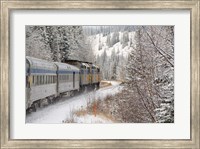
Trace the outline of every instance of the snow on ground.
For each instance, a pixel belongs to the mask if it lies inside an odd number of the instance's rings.
[[[78,110],[86,107],[88,102],[93,100],[96,99],[102,100],[104,98],[108,95],[113,95],[121,91],[122,90],[122,86],[120,86],[120,82],[114,81],[107,81],[109,82],[113,85],[111,86],[105,87],[100,89],[96,91],[93,91],[72,97],[64,97],[57,102],[51,105],[48,105],[48,106],[37,110],[37,112],[33,112],[29,114],[26,115],[26,123],[61,123],[68,118],[70,118],[70,113],[72,113],[72,111]],[[99,118],[97,117],[93,120],[96,121],[100,121]],[[88,117],[88,121],[91,122],[91,117],[92,116]],[[79,121],[81,122],[81,118]],[[104,122],[102,119],[101,121]],[[87,118],[86,116],[85,120]]]

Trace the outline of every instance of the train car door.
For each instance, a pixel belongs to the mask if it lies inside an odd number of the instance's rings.
[[[73,72],[73,88],[75,88],[75,72]]]
[[[30,72],[30,64],[28,60],[26,60],[26,75],[25,73],[26,77],[26,81],[25,79],[26,83],[26,109],[30,106],[29,103],[31,100],[30,98],[31,96],[30,97],[31,93],[30,78],[30,75],[31,77]]]

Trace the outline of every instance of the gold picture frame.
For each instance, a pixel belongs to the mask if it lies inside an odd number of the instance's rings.
[[[1,124],[1,148],[192,148],[196,149],[200,147],[200,113],[199,115],[200,107],[199,103],[200,99],[200,44],[199,39],[200,13],[200,0],[189,1],[191,0],[183,1],[132,1],[128,0],[124,1],[108,1],[104,0],[98,1],[78,1],[74,0],[70,1],[53,1],[49,0],[45,1],[28,1],[16,0],[12,1],[6,0],[1,0],[1,55],[0,53],[1,61],[1,91],[0,89],[1,97],[1,118],[0,116]],[[9,77],[10,73],[9,66],[10,53],[9,48],[10,33],[9,24],[9,16],[12,9],[26,10],[37,9],[45,9],[49,10],[74,9],[78,10],[83,9],[88,9],[92,10],[99,9],[107,10],[112,9],[123,9],[154,10],[158,10],[162,9],[167,10],[190,10],[191,22],[191,50],[191,67],[190,69],[191,77],[190,81],[191,85],[191,89],[190,93],[191,101],[191,139],[187,140],[55,140],[18,140],[10,139],[9,135],[10,131],[10,115],[9,117],[10,111],[9,105],[10,103],[10,86]]]

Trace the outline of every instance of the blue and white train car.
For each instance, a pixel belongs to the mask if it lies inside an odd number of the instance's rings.
[[[57,95],[57,76],[56,71],[57,73],[57,68],[55,64],[54,63],[39,59],[27,56],[26,59],[26,103],[26,109],[31,107],[32,105],[35,106],[35,104],[40,104],[40,102],[37,102],[38,100],[47,98],[54,97]]]
[[[65,63],[61,63],[55,62],[55,64],[57,67],[57,77],[58,83],[57,81],[58,88],[58,92],[59,96],[61,93],[61,95],[65,93],[72,93],[76,90],[78,91],[80,86],[79,85],[79,69],[76,67]]]

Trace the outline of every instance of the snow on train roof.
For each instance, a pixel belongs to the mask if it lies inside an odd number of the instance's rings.
[[[92,64],[92,67],[99,68],[99,66]]]
[[[83,66],[90,67],[87,63],[82,63]]]
[[[74,70],[78,71],[80,70],[76,67],[72,65],[64,63],[54,62],[58,67],[59,70],[67,69],[68,70]]]
[[[39,68],[51,70],[56,70],[57,69],[54,63],[44,60],[39,59],[37,58],[26,56],[26,59],[29,61],[31,69],[32,68]]]

